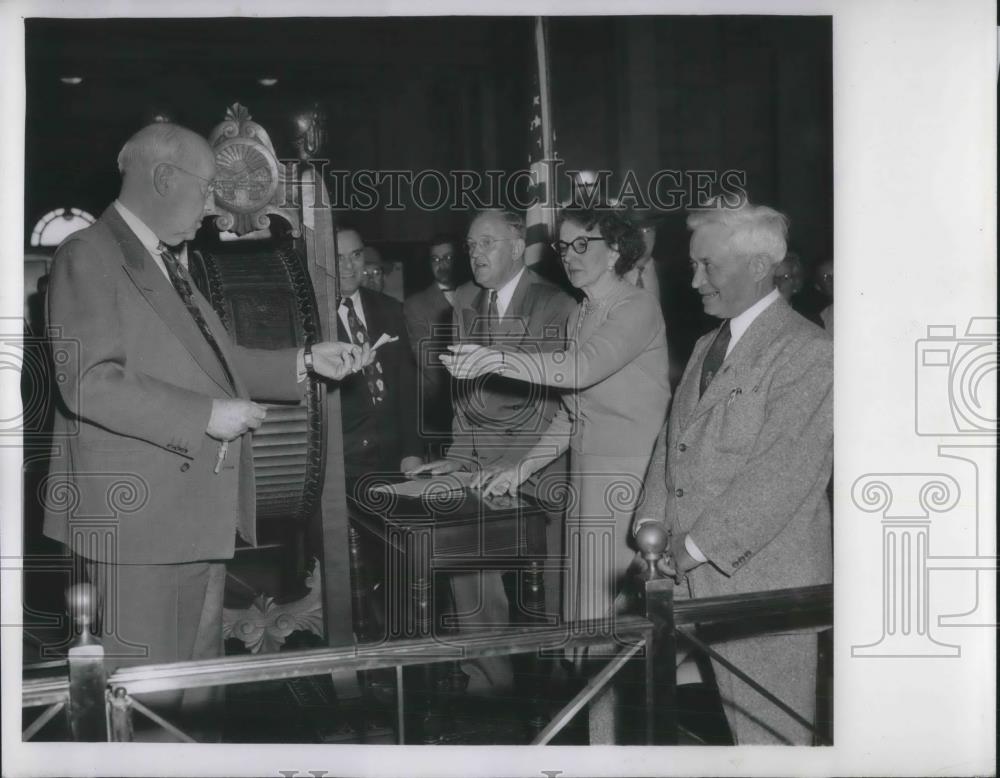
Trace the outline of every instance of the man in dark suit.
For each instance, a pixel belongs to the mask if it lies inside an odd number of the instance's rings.
[[[489,209],[476,216],[468,229],[467,242],[474,281],[460,286],[455,292],[453,320],[459,341],[487,345],[501,341],[510,354],[516,349],[564,348],[566,319],[577,303],[568,294],[524,266],[525,224],[519,213]],[[558,394],[538,386],[493,375],[483,381],[463,382],[454,396],[453,441],[445,457],[423,466],[417,472],[446,473],[461,470],[481,472],[483,480],[517,464],[536,444],[557,410]],[[492,572],[455,575],[454,593],[462,627],[508,624],[507,600],[499,574]],[[485,674],[484,685],[504,686],[510,683],[510,664],[503,658],[492,658],[465,666],[467,672]],[[538,484],[543,492],[555,488],[560,472],[565,473],[565,461],[562,457],[529,480],[522,489],[531,494]],[[562,517],[550,515],[546,535],[549,556],[562,555]],[[557,573],[545,575],[546,609],[549,614],[559,614]]]
[[[255,542],[255,493],[250,438],[267,411],[248,398],[297,402],[308,369],[338,380],[363,367],[370,357],[363,349],[338,343],[315,344],[311,349],[253,350],[235,346],[209,302],[189,283],[185,243],[196,235],[217,175],[213,150],[203,138],[181,127],[163,123],[143,128],[125,144],[118,160],[123,179],[119,197],[93,226],[72,235],[57,249],[51,273],[48,322],[76,345],[60,389],[63,402],[55,421],[56,443],[47,486],[44,532],[82,558],[104,606],[101,622],[110,666],[207,658],[221,654],[224,560],[232,557],[236,532],[251,544]]]
[[[371,473],[398,473],[419,467],[423,461],[418,429],[415,369],[401,304],[393,298],[362,286],[365,267],[365,244],[355,228],[343,227],[337,231],[337,239],[341,300],[338,312],[338,336],[341,342],[373,346],[383,334],[399,339],[378,348],[372,363],[360,373],[343,381],[341,385],[341,403],[346,477],[349,481]]]
[[[771,208],[747,204],[738,209],[712,208],[690,215],[692,280],[707,314],[724,320],[723,326],[698,340],[675,397],[670,417],[658,441],[645,483],[645,499],[636,512],[636,527],[648,521],[666,522],[677,570],[688,575],[688,585],[678,593],[702,597],[826,584],[832,581],[831,514],[826,492],[832,466],[832,343],[828,334],[793,311],[774,286],[774,268],[786,254],[787,218]],[[788,628],[781,633],[731,640],[715,646],[721,654],[808,719],[814,719],[818,640],[814,630]],[[812,734],[716,662],[715,670],[726,715],[737,744],[810,744]]]
[[[635,264],[623,277],[627,281],[635,286],[648,290],[660,304],[662,313],[664,308],[662,270],[662,264],[656,260],[654,253],[660,216],[657,212],[643,211],[633,213],[634,221],[639,228],[643,240],[644,248],[643,252]]]
[[[455,263],[459,245],[457,239],[440,233],[432,238],[429,245],[429,263],[434,280],[427,288],[406,298],[403,307],[410,344],[417,364],[421,387],[420,394],[420,408],[422,423],[421,435],[432,458],[440,458],[449,443],[452,418],[451,397],[452,383],[450,375],[438,358],[451,342],[450,332],[453,319],[452,303],[455,293]]]

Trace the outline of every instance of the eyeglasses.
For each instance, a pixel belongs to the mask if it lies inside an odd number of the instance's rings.
[[[363,276],[369,278],[374,278],[379,277],[384,275],[384,272],[382,268],[366,268],[363,272]]]
[[[206,196],[211,193],[215,193],[217,182],[213,179],[209,179],[192,172],[174,163],[167,163],[176,169],[205,183],[206,186],[202,188],[202,194]]]
[[[474,252],[477,248],[483,252],[488,252],[496,243],[504,241],[512,240],[512,238],[498,238],[491,236],[483,236],[475,240],[466,240],[465,244],[470,255]]]
[[[446,254],[439,256],[431,256],[430,260],[432,264],[438,264],[442,262],[451,262],[454,258],[454,254]]]
[[[354,250],[348,254],[338,254],[337,257],[338,261],[343,262],[348,261],[355,263],[363,260],[365,248],[363,247]]]
[[[595,241],[604,241],[604,237],[592,236],[580,236],[569,242],[560,240],[554,241],[551,245],[561,258],[566,256],[570,247],[572,247],[575,253],[581,255],[585,253],[588,249],[590,242]]]

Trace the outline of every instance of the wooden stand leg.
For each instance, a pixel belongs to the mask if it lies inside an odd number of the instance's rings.
[[[359,642],[364,642],[368,639],[371,625],[369,620],[370,606],[368,599],[368,577],[362,550],[362,544],[360,534],[354,527],[349,527],[348,531],[352,606],[353,620],[355,636]]]
[[[552,659],[542,656],[540,650],[525,655],[524,670],[521,676],[522,681],[527,684],[528,694],[531,700],[529,714],[526,721],[526,733],[530,743],[544,728],[549,720],[547,706],[549,683],[552,673]],[[533,561],[523,575],[523,590],[522,599],[527,613],[522,619],[527,623],[545,623],[545,594],[542,568],[538,561]]]

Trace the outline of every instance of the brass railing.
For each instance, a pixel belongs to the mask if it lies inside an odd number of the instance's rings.
[[[133,698],[146,693],[281,680],[338,673],[396,668],[397,742],[405,742],[403,667],[500,655],[557,653],[569,648],[612,645],[615,650],[607,665],[586,683],[583,689],[539,730],[532,744],[547,744],[586,706],[592,718],[596,711],[594,704],[623,668],[639,658],[643,659],[644,740],[648,745],[677,743],[676,680],[677,640],[682,639],[704,651],[797,721],[816,733],[815,725],[725,659],[690,629],[694,625],[704,626],[791,619],[817,626],[832,623],[832,587],[828,585],[730,596],[674,601],[674,582],[657,568],[665,552],[666,536],[657,525],[642,530],[638,539],[646,564],[639,577],[644,614],[552,627],[529,625],[467,635],[453,635],[264,655],[240,656],[120,669],[106,676],[102,648],[90,636],[85,614],[91,613],[88,590],[80,587],[71,595],[70,603],[81,639],[69,650],[66,675],[25,680],[22,689],[22,709],[46,706],[44,711],[21,732],[24,740],[32,739],[52,718],[65,710],[74,741],[131,740],[133,709],[185,741],[192,738]],[[591,733],[608,732],[608,728],[591,727]]]

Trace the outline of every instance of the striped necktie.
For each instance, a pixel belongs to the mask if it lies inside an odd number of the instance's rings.
[[[158,249],[165,268],[172,284],[207,342],[216,356],[224,371],[231,388],[235,391],[235,382],[233,375],[217,341],[195,300],[192,288],[186,271],[171,250],[165,244],[159,243]]]
[[[488,330],[489,344],[492,345],[495,341],[495,336],[499,321],[499,314],[497,302],[497,291],[493,288],[490,293],[488,308],[488,323],[487,321]]]

